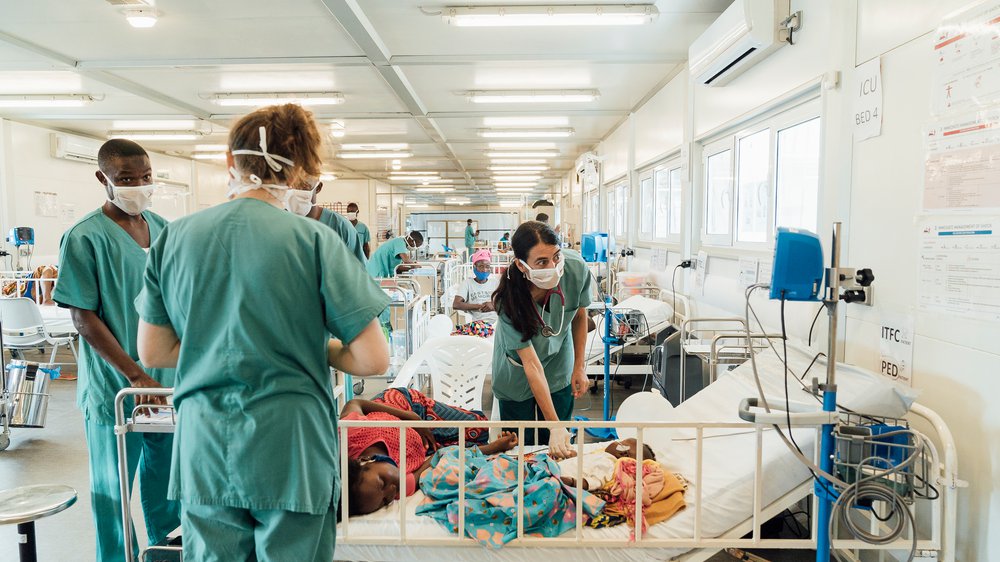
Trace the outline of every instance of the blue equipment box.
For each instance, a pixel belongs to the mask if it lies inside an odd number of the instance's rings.
[[[822,246],[818,235],[808,231],[784,227],[777,228],[770,293],[770,298],[775,300],[783,298],[789,301],[819,301],[823,286],[824,270]]]
[[[609,234],[595,232],[593,233],[587,233],[582,235],[581,244],[581,254],[584,260],[589,263],[603,263],[607,262],[609,245]]]

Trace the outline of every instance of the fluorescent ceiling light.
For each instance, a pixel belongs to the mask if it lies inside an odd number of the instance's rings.
[[[441,178],[437,176],[401,176],[391,175],[387,177],[387,181],[400,182],[416,182],[414,183],[436,181],[441,180]]]
[[[126,19],[131,26],[135,28],[152,28],[157,22],[157,12],[151,7],[141,7],[137,8],[131,8],[124,11]]]
[[[556,143],[552,142],[489,142],[488,145],[490,149],[496,149],[507,150],[511,149],[515,150],[532,149],[556,149],[557,147]]]
[[[498,206],[508,208],[514,208],[522,206],[522,203],[519,201],[499,201]]]
[[[225,93],[212,95],[210,99],[218,105],[226,107],[255,107],[285,103],[296,103],[303,106],[320,105],[335,105],[344,103],[344,97],[342,93],[336,92],[301,92],[297,93]]]
[[[428,171],[397,171],[390,174],[393,176],[438,176],[440,172]]]
[[[499,182],[495,182],[494,186],[498,188],[526,187],[533,187],[537,186],[537,182],[511,182],[501,181]]]
[[[445,193],[454,191],[455,188],[451,187],[430,187],[426,188],[416,188],[415,191],[423,193]]]
[[[543,178],[540,176],[537,175],[533,176],[493,176],[494,181],[501,182],[519,181],[530,182],[537,182]]]
[[[118,138],[123,138],[135,141],[167,141],[196,140],[202,137],[205,133],[198,131],[132,131],[120,130],[118,131],[108,131],[108,137],[113,139]]]
[[[569,118],[564,116],[528,116],[524,117],[483,117],[483,125],[487,127],[557,127],[569,125]]]
[[[523,175],[533,175],[541,180],[541,176],[536,172],[529,170],[514,171],[508,170],[499,170],[493,172],[493,177],[498,178],[514,176]]]
[[[560,153],[557,151],[514,151],[506,152],[489,151],[485,154],[489,158],[548,158],[557,157]]]
[[[650,23],[658,16],[658,11],[654,5],[642,5],[607,4],[603,5],[559,6],[493,6],[445,7],[442,11],[442,18],[451,25],[466,27],[556,26],[608,26],[641,25]]]
[[[197,144],[194,148],[195,151],[212,152],[224,151],[228,150],[228,145],[224,144]]]
[[[150,120],[113,120],[110,128],[114,130],[194,130],[199,128],[199,121],[191,119],[154,119]],[[226,149],[225,144],[221,149]]]
[[[546,164],[548,160],[541,158],[493,158],[491,162],[492,165],[508,165],[531,164]]]
[[[472,103],[541,103],[590,102],[596,100],[600,95],[598,90],[592,89],[585,89],[581,90],[478,90],[462,92]]]
[[[82,107],[96,100],[93,96],[82,94],[58,94],[48,95],[44,94],[14,95],[6,94],[8,95],[0,95],[0,108],[24,108],[57,107],[69,108],[76,107]]]
[[[571,136],[576,132],[571,128],[561,128],[559,129],[480,129],[477,134],[484,138],[565,138]]]
[[[353,151],[397,151],[409,149],[409,143],[349,143],[340,145],[340,150]]]
[[[498,187],[494,190],[499,193],[525,193],[534,191],[534,188],[526,187]]]
[[[321,181],[334,181],[338,179],[338,178],[335,174],[327,172],[323,172],[325,173],[321,173],[320,178]]]
[[[548,171],[550,167],[542,165],[543,166],[489,166],[489,170],[498,173],[505,172],[527,172],[531,171],[536,172]]]
[[[192,158],[196,160],[226,160],[226,153],[212,152],[204,152],[200,153],[196,153],[192,154]]]
[[[335,155],[340,158],[349,159],[380,159],[389,159],[408,158],[413,156],[412,152],[382,151],[366,151],[364,152],[339,152]]]

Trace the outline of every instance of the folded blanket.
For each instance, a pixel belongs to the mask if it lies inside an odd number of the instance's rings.
[[[643,490],[641,521],[641,527],[643,534],[649,526],[666,520],[685,507],[684,492],[686,486],[682,480],[672,473],[664,469],[660,463],[652,460],[644,460],[642,467]],[[629,524],[634,527],[630,539],[635,540],[634,528],[636,517],[635,511],[636,503],[635,491],[636,481],[636,459],[620,458],[616,463],[614,476],[602,489],[607,492],[608,498],[605,513],[612,516],[624,516]]]

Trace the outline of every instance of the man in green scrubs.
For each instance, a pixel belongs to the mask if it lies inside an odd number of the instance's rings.
[[[155,388],[173,385],[174,370],[145,369],[138,363],[137,340],[138,316],[133,303],[141,288],[148,248],[166,225],[166,220],[148,210],[153,175],[147,153],[138,144],[121,138],[107,142],[99,150],[97,179],[104,187],[108,199],[101,208],[87,215],[68,230],[61,239],[59,280],[52,298],[61,306],[70,308],[74,324],[81,335],[77,403],[83,413],[90,467],[91,505],[96,528],[97,562],[120,562],[125,558],[121,512],[121,501],[113,407],[116,394],[125,387]],[[141,502],[150,544],[157,544],[179,525],[178,504],[166,499],[173,438],[170,434],[128,433],[127,439],[129,486],[138,468]],[[124,408],[130,413],[133,405],[130,399]]]
[[[300,107],[279,106],[261,109],[245,117],[231,129],[230,145],[237,154],[263,155],[269,165],[290,176],[270,178],[262,187],[241,178],[231,184],[234,200],[177,220],[168,226],[150,250],[143,290],[135,302],[140,315],[140,352],[149,364],[178,366],[174,400],[177,407],[176,458],[171,470],[170,495],[183,505],[184,560],[332,561],[336,531],[336,508],[340,487],[337,422],[338,410],[331,383],[329,366],[364,376],[385,372],[389,354],[375,317],[388,305],[388,297],[369,277],[340,238],[327,227],[284,211],[282,199],[290,189],[277,182],[295,182],[305,174],[306,157],[319,153],[270,154],[256,131],[270,125],[276,145],[306,152],[300,143],[281,142],[294,134],[278,126],[295,121],[287,117],[276,124],[269,121],[272,112],[307,115]],[[236,173],[245,178],[269,177],[247,156]]]
[[[364,266],[367,261],[367,254],[361,242],[360,230],[356,229],[346,218],[335,212],[315,204],[318,193],[322,190],[323,184],[319,183],[315,189],[313,196],[313,205],[305,216],[326,225],[335,231],[345,243],[350,251],[359,261]]]
[[[474,252],[476,238],[479,234],[479,230],[474,230],[472,226],[473,222],[471,218],[467,220],[467,226],[464,233],[464,239],[467,254],[466,255],[466,260],[470,259]]]
[[[347,207],[347,218],[357,230],[364,254],[366,258],[370,258],[371,254],[370,246],[371,236],[370,231],[366,224],[358,220],[359,207],[356,203],[350,202]]]
[[[397,272],[409,269],[416,266],[406,266],[397,270],[397,266],[404,263],[409,264],[414,264],[409,252],[423,244],[423,235],[417,231],[413,231],[406,237],[400,237],[394,238],[379,246],[371,257],[367,265],[367,271],[372,278],[388,278],[395,277]]]

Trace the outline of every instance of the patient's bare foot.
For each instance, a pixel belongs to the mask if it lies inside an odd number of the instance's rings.
[[[514,448],[517,444],[517,434],[513,432],[503,432],[498,439],[486,445],[480,447],[481,452],[486,455],[490,455],[508,451]]]

